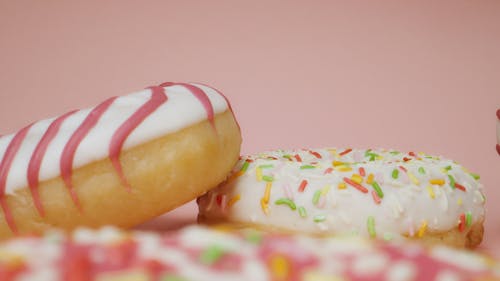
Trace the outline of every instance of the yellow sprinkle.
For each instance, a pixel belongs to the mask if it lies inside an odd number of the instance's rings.
[[[256,169],[256,177],[258,181],[262,181],[262,169],[258,167]]]
[[[447,174],[448,172],[446,169],[442,168],[441,171],[442,173]]]
[[[435,199],[435,194],[432,186],[430,185],[427,186],[427,190],[429,194],[429,196],[433,199]]]
[[[363,178],[358,174],[354,174],[351,176],[351,180],[352,180],[357,183],[360,184],[363,182]]]
[[[432,179],[428,182],[431,184],[435,185],[439,185],[441,186],[445,184],[445,180],[443,179]]]
[[[344,162],[338,161],[333,161],[332,164],[334,167],[340,166],[344,166],[345,164]]]
[[[366,183],[368,184],[372,184],[372,183],[374,179],[374,175],[371,173],[370,173],[367,178]]]
[[[344,165],[342,166],[338,166],[337,169],[338,171],[345,172],[352,171],[352,168],[348,166],[344,166]]]
[[[329,152],[336,158],[340,158],[340,156],[337,152],[336,149],[328,149]]]
[[[280,255],[273,257],[270,262],[271,271],[273,275],[273,280],[288,280],[289,277],[290,267],[289,261],[284,257]]]
[[[240,200],[240,196],[239,194],[233,197],[228,201],[227,206],[229,208],[233,205],[238,201]]]
[[[344,182],[342,182],[338,184],[338,189],[346,189],[347,186],[346,185]]]
[[[382,160],[383,158],[383,156],[379,155],[378,155],[374,158],[377,160]]]
[[[418,186],[419,184],[420,186],[420,183],[418,179],[410,172],[406,173],[408,174],[408,176],[413,183]]]
[[[419,229],[417,233],[417,237],[421,238],[425,234],[427,227],[427,222],[428,221],[424,220],[419,228]]]
[[[261,204],[261,208],[266,216],[267,214],[268,216],[269,211],[268,207],[268,203],[266,202],[265,202],[264,198],[262,198],[260,204]]]
[[[321,193],[322,196],[327,195],[330,190],[331,186],[330,188],[330,185],[326,185],[326,186],[322,188]]]
[[[461,206],[463,202],[461,197],[459,197],[457,201],[458,206]]]
[[[261,200],[261,207],[263,211],[267,216],[269,212],[268,205],[270,197],[270,193],[272,185],[272,182],[267,182],[266,185],[266,187],[264,195]]]

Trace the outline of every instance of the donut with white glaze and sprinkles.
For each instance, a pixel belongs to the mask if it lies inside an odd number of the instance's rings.
[[[81,225],[95,227],[107,224],[129,227],[161,214],[195,198],[223,181],[238,159],[241,140],[239,128],[227,99],[218,91],[206,85],[191,83],[164,83],[129,95],[109,98],[93,108],[72,111],[58,117],[35,122],[12,134],[0,137],[0,238],[26,233],[37,233],[53,227],[72,229]]]
[[[205,281],[211,280],[224,281],[234,280],[251,281],[351,281],[377,280],[400,281],[443,281],[500,280],[500,268],[497,261],[480,253],[441,246],[427,248],[417,243],[387,243],[359,238],[315,238],[311,236],[270,234],[253,230],[221,231],[199,226],[191,226],[178,231],[162,235],[150,232],[125,233],[112,228],[105,228],[98,231],[79,229],[70,237],[55,233],[48,233],[43,237],[16,238],[0,244],[0,279],[7,281],[27,280],[32,281],[58,280],[65,281]]]
[[[318,234],[356,235],[389,240],[412,238],[431,243],[443,243],[460,247],[475,247],[481,242],[483,234],[484,209],[485,199],[478,175],[468,171],[454,161],[421,153],[410,152],[406,153],[392,150],[326,149],[307,149],[291,151],[280,150],[249,156],[242,157],[227,181],[198,199],[200,221],[207,223],[234,223],[268,229]]]

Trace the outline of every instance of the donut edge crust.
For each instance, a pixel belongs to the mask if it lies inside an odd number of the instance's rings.
[[[109,159],[102,159],[73,170],[73,178],[74,190],[78,197],[81,211],[74,203],[61,177],[53,178],[39,184],[39,194],[45,210],[45,216],[41,217],[35,207],[29,188],[17,189],[15,194],[5,194],[5,202],[10,208],[20,234],[40,233],[48,229],[56,227],[69,231],[79,226],[97,227],[109,224],[121,227],[131,227],[175,208],[199,196],[226,179],[228,174],[238,160],[241,142],[241,134],[232,113],[228,110],[215,116],[214,121],[215,128],[206,120],[126,150],[122,151],[120,158],[125,176],[132,187],[130,192],[123,186]],[[15,235],[8,226],[2,213],[0,221],[0,238],[7,238]]]

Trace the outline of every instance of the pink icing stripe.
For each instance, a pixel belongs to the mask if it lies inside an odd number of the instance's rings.
[[[39,197],[38,189],[39,183],[39,173],[42,161],[45,155],[47,149],[49,145],[54,138],[57,134],[61,125],[66,118],[78,110],[74,110],[63,115],[54,120],[50,125],[46,131],[37,145],[31,157],[28,168],[27,175],[29,187],[31,191],[34,203],[39,213],[43,218],[44,212],[43,205]]]
[[[196,83],[207,87],[209,87],[213,89],[220,95],[224,98],[226,102],[229,109],[233,116],[233,118],[235,121],[238,127],[239,131],[241,131],[240,125],[239,124],[237,120],[231,105],[229,101],[225,95],[222,92],[217,89],[202,83]]]
[[[73,161],[76,150],[81,142],[92,128],[96,125],[99,119],[114,101],[118,97],[112,97],[105,101],[100,104],[91,111],[81,125],[77,129],[73,134],[66,144],[64,148],[61,156],[60,165],[61,177],[63,178],[64,182],[70,193],[72,199],[78,209],[81,209],[78,200],[77,196],[73,189],[72,178]]]
[[[5,193],[7,177],[14,158],[27,134],[32,125],[32,123],[19,131],[15,135],[9,144],[4,154],[4,156],[0,165],[0,204],[4,214],[5,219],[9,227],[13,233],[17,234],[17,228],[15,223],[11,212],[4,197]]]
[[[130,186],[123,173],[122,167],[119,158],[124,142],[133,130],[147,117],[156,110],[159,106],[167,101],[167,96],[163,87],[156,86],[148,88],[152,90],[151,98],[123,123],[113,135],[109,147],[109,157],[123,184],[129,192],[130,190]]]
[[[498,109],[496,113],[498,120],[500,120],[500,109]]]
[[[166,82],[161,84],[160,83],[160,87],[165,87],[177,85],[182,86],[188,89],[200,102],[203,106],[207,114],[207,118],[213,127],[215,128],[214,117],[214,111],[213,106],[210,100],[205,92],[201,89],[191,84],[185,83]]]

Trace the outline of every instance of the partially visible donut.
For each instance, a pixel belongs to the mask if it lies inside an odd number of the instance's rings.
[[[485,199],[478,175],[469,172],[454,161],[421,153],[405,153],[387,150],[329,149],[306,149],[293,151],[279,150],[241,158],[227,182],[198,199],[200,221],[210,223],[230,222],[280,230],[321,234],[333,234],[346,235],[355,234],[382,239],[415,238],[432,243],[436,242],[463,247],[474,247],[482,241]]]
[[[315,238],[308,236],[267,234],[250,230],[224,232],[198,226],[191,226],[176,232],[161,235],[149,232],[125,233],[112,228],[105,228],[95,232],[80,228],[70,238],[56,233],[48,234],[41,238],[33,237],[13,239],[0,244],[0,279],[8,281],[26,280],[33,281],[57,280],[72,281],[94,280],[99,281],[227,281],[231,280],[254,281],[336,281],[393,280],[397,281],[500,280],[500,266],[497,261],[480,253],[454,249],[442,246],[430,248],[414,243],[384,243],[358,238]]]
[[[161,214],[195,198],[224,180],[238,158],[241,140],[240,132],[229,103],[219,91],[205,85],[190,83],[164,83],[129,95],[110,98],[93,108],[72,111],[58,117],[33,123],[17,132],[0,138],[0,239],[16,234],[40,232],[53,227],[71,229],[81,225],[95,227],[107,224],[129,227]]]

